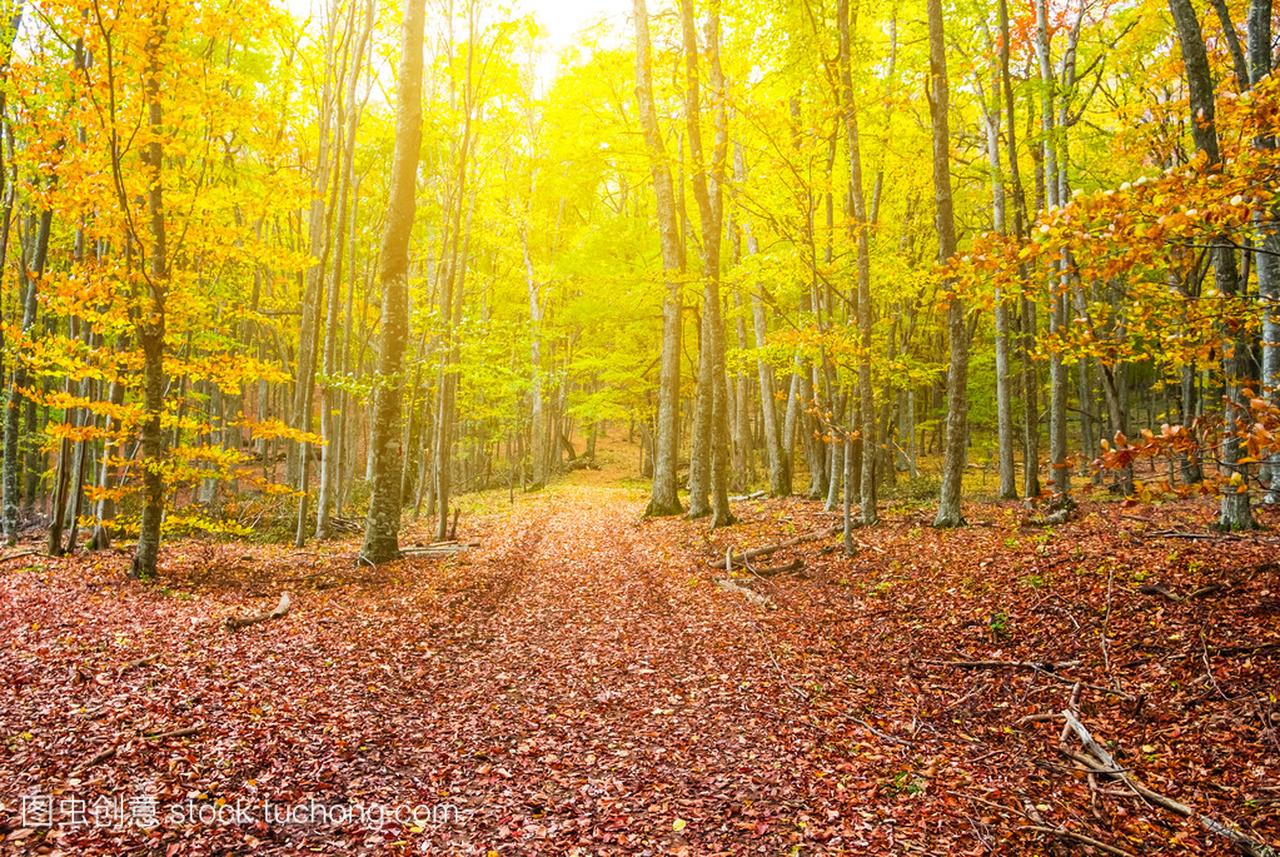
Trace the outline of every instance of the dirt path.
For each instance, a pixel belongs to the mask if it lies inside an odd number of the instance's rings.
[[[530,535],[482,561],[493,567],[500,597],[463,621],[480,632],[478,644],[457,646],[443,654],[432,691],[424,751],[456,744],[475,761],[470,770],[462,764],[449,788],[476,812],[464,831],[436,830],[440,842],[458,846],[485,838],[495,842],[613,845],[626,851],[679,849],[688,839],[725,848],[768,831],[780,811],[801,822],[810,789],[795,726],[784,703],[787,692],[751,614],[731,597],[708,596],[707,588],[691,586],[690,570],[647,541],[645,528],[629,506],[602,502],[598,491],[587,489],[539,504],[526,523]]]

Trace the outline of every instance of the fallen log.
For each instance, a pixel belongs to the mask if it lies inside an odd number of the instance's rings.
[[[802,535],[771,545],[759,547],[736,554],[727,551],[725,558],[709,561],[708,565],[713,568],[721,568],[727,571],[731,571],[734,565],[744,566],[747,562],[753,559],[770,555],[780,550],[808,542],[828,537],[842,531],[842,525],[837,524],[819,531]]]
[[[730,495],[728,499],[731,502],[742,502],[763,499],[767,496],[767,492],[763,491],[758,491],[745,494]]]
[[[1093,774],[1113,777],[1123,782],[1142,798],[1179,816],[1195,820],[1212,833],[1229,841],[1248,857],[1277,857],[1280,853],[1276,848],[1252,838],[1232,825],[1199,812],[1185,804],[1149,789],[1138,780],[1132,772],[1120,766],[1106,749],[1099,744],[1089,731],[1069,709],[1062,712],[1067,728],[1079,738],[1087,755],[1073,752],[1062,742],[1059,747],[1065,754],[1088,767]]]
[[[241,617],[228,617],[225,621],[225,626],[228,630],[233,631],[252,625],[283,617],[288,614],[292,606],[289,593],[285,591],[274,609]]]

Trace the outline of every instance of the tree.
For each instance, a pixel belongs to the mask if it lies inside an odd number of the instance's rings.
[[[1247,417],[1247,411],[1240,406],[1241,385],[1246,373],[1248,343],[1226,322],[1224,326],[1222,344],[1222,369],[1225,383],[1224,428],[1220,445],[1219,464],[1231,477],[1222,491],[1218,526],[1228,530],[1250,529],[1253,525],[1247,479],[1248,466],[1241,463],[1240,442],[1236,432],[1236,422]],[[1169,0],[1169,6],[1177,30],[1188,88],[1192,136],[1204,170],[1211,172],[1220,169],[1221,161],[1215,117],[1215,103],[1213,82],[1198,18],[1188,0]],[[1212,242],[1211,251],[1215,283],[1218,293],[1229,300],[1237,296],[1241,289],[1234,247],[1225,237],[1219,236]]]
[[[960,504],[966,446],[966,394],[969,340],[964,303],[959,294],[950,295],[947,316],[947,332],[949,343],[949,364],[946,392],[947,409],[940,499],[934,527],[952,527],[964,524]],[[933,143],[932,148],[934,191],[940,262],[944,262],[956,253],[956,242],[950,169],[949,91],[944,24],[940,0],[928,0],[929,49],[929,101]]]
[[[360,558],[377,566],[400,556],[398,541],[401,513],[401,470],[400,427],[403,380],[401,376],[408,320],[407,307],[409,248],[415,212],[416,181],[422,134],[422,112],[423,44],[425,25],[425,0],[408,0],[405,10],[396,113],[396,137],[391,169],[391,190],[378,265],[378,277],[382,290],[381,332],[372,418],[373,483]]]
[[[727,379],[725,369],[725,347],[720,294],[720,251],[723,219],[722,192],[727,143],[723,81],[718,68],[719,13],[718,0],[711,0],[706,29],[714,104],[715,137],[709,177],[701,134],[702,112],[700,91],[697,35],[692,0],[679,0],[685,60],[685,116],[693,172],[692,183],[700,220],[703,291],[702,337],[699,352],[698,392],[694,413],[695,444],[691,462],[690,515],[711,514],[712,528],[735,522],[728,503],[728,458],[729,448]]]
[[[650,499],[645,514],[651,516],[681,514],[684,510],[678,498],[677,479],[679,391],[683,256],[680,246],[671,173],[654,106],[648,13],[645,0],[633,0],[636,53],[636,95],[649,161],[656,204],[665,291],[662,309],[662,332],[657,414],[654,441],[653,474]]]

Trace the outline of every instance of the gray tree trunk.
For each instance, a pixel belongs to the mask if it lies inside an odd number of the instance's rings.
[[[315,532],[316,539],[328,538],[330,517],[336,507],[341,421],[338,408],[344,393],[333,386],[333,379],[339,368],[338,346],[340,293],[343,276],[345,240],[349,215],[349,198],[354,179],[354,163],[355,141],[361,109],[356,102],[356,90],[374,17],[374,3],[368,0],[365,5],[365,20],[359,31],[346,83],[343,105],[347,122],[338,171],[337,224],[333,234],[334,260],[325,302],[329,315],[323,343],[321,402],[321,434],[326,442],[321,449]]]
[[[1008,306],[998,284],[994,295],[996,396],[997,410],[997,446],[999,493],[1000,499],[1016,499],[1018,495],[1016,483],[1009,355],[1009,331]],[[992,224],[995,231],[1003,235],[1007,228],[1006,198],[999,146],[1001,114],[998,95],[996,105],[989,110],[983,102],[988,161],[992,194]]]
[[[965,308],[961,300],[953,296],[948,311],[949,365],[947,385],[947,411],[939,508],[933,525],[937,527],[962,526],[961,497],[967,435],[967,406],[968,336]],[[956,252],[956,240],[950,172],[949,97],[944,26],[941,0],[928,0],[929,45],[930,51],[929,97],[932,131],[933,170],[937,228],[939,239],[939,259],[944,262]]]
[[[425,0],[408,0],[404,14],[402,55],[399,69],[395,144],[391,170],[388,212],[379,259],[379,280],[382,287],[381,332],[372,414],[373,484],[360,559],[365,562],[380,564],[399,557],[398,538],[400,519],[400,431],[402,384],[401,373],[407,333],[409,246],[415,212],[415,196],[422,128],[422,89],[424,14]]]
[[[653,460],[653,477],[650,500],[644,514],[651,516],[680,514],[684,510],[679,500],[677,482],[680,354],[682,298],[680,276],[683,264],[672,177],[658,125],[652,90],[651,57],[648,16],[645,0],[634,0],[633,7],[636,47],[637,98],[655,192],[661,251],[665,280],[659,389]]]
[[[1231,334],[1224,323],[1221,362],[1226,395],[1219,455],[1219,468],[1232,477],[1222,488],[1218,526],[1228,530],[1248,529],[1254,527],[1248,488],[1248,465],[1239,463],[1241,447],[1236,431],[1236,421],[1247,416],[1247,411],[1239,405],[1241,383],[1247,368],[1248,344],[1238,336]],[[1177,29],[1188,87],[1192,134],[1197,150],[1205,154],[1209,170],[1219,169],[1221,160],[1216,130],[1213,82],[1199,22],[1189,0],[1169,0],[1169,7]],[[1212,243],[1212,259],[1216,288],[1223,298],[1235,298],[1241,290],[1234,248],[1225,239],[1217,238]]]

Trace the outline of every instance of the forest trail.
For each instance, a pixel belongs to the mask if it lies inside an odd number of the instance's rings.
[[[255,848],[263,853],[596,854],[865,854],[1042,848],[1030,822],[970,799],[1021,809],[1025,797],[1055,824],[1073,826],[1091,812],[1088,785],[1053,771],[1059,723],[1023,719],[1062,710],[1072,688],[1046,673],[948,668],[945,658],[1068,661],[1067,676],[1145,700],[1086,689],[1080,715],[1101,736],[1129,749],[1148,782],[1274,838],[1276,821],[1265,791],[1280,771],[1273,745],[1277,705],[1256,690],[1276,686],[1274,655],[1215,657],[1212,685],[1204,680],[1205,650],[1267,644],[1274,634],[1274,569],[1267,544],[1232,541],[1159,542],[1114,506],[1098,506],[1058,533],[1024,528],[1015,506],[979,505],[969,512],[981,526],[944,533],[927,528],[928,509],[897,506],[882,526],[858,534],[859,555],[851,560],[820,539],[778,557],[804,559],[803,573],[746,583],[771,597],[766,609],[718,588],[708,558],[827,527],[834,518],[801,498],[738,503],[742,524],[710,534],[704,521],[641,518],[645,493],[627,480],[635,449],[603,440],[600,471],[579,470],[539,493],[472,496],[459,532],[481,547],[444,559],[413,556],[379,569],[356,568],[354,540],[293,548],[192,542],[171,545],[156,587],[126,581],[127,553],[9,564],[0,579],[0,682],[0,730],[8,740],[0,761],[0,830],[14,834],[19,795],[45,790],[86,799],[147,789],[161,806],[254,803],[427,807],[424,824],[162,824],[152,830],[67,827],[0,840],[0,853],[42,844],[71,853],[114,853],[161,845],[172,855]],[[1216,844],[1193,825],[1108,797],[1117,840],[1136,853],[1177,840],[1179,851],[1215,853]],[[286,589],[296,604],[284,618],[229,633],[221,620],[270,605]],[[1227,593],[1174,603],[1139,591],[1149,576],[1181,594],[1217,584]],[[1189,505],[1164,513],[1182,529],[1204,527]],[[1107,565],[1122,539],[1134,567]],[[147,733],[185,729],[192,733],[149,739]]]

